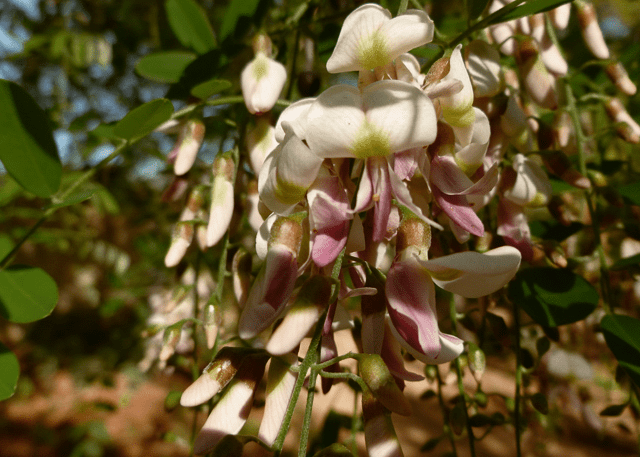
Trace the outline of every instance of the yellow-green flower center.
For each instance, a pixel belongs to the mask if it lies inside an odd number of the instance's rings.
[[[258,81],[267,75],[268,71],[268,59],[261,52],[256,58],[253,65],[253,74],[257,82]]]
[[[358,60],[360,65],[364,68],[369,70],[385,65],[391,61],[385,38],[378,30],[373,33],[358,44]]]
[[[392,152],[390,146],[388,135],[377,127],[365,119],[357,134],[351,148],[351,152],[355,158],[382,157],[389,155]]]

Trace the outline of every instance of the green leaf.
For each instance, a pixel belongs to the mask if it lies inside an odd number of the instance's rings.
[[[532,235],[539,238],[547,240],[554,240],[559,242],[563,241],[572,235],[583,229],[584,225],[578,222],[573,222],[566,226],[555,220],[549,221],[530,221],[529,225]]]
[[[169,23],[178,40],[185,46],[194,49],[198,54],[203,54],[215,48],[216,46],[216,40],[210,23],[203,8],[192,0],[167,0],[165,6]]]
[[[629,203],[636,205],[640,205],[640,182],[637,182],[629,184],[623,186],[618,189],[619,194]]]
[[[0,315],[13,322],[20,323],[32,322],[44,318],[50,314],[58,301],[58,289],[54,280],[42,269],[28,266],[13,266],[0,271]]]
[[[56,146],[47,116],[28,93],[18,85],[10,81],[0,80],[0,148],[0,159],[9,173],[22,187],[40,197],[48,197],[57,191],[60,185],[62,169]]]
[[[548,401],[545,395],[539,392],[534,394],[530,398],[531,403],[534,408],[543,415],[547,415],[549,412]]]
[[[530,0],[503,15],[497,15],[495,19],[491,21],[488,25],[493,25],[502,22],[518,19],[526,16],[530,16],[538,13],[548,11],[557,7],[563,4],[571,2],[573,0]],[[508,6],[504,8],[508,8]]]
[[[231,0],[231,1],[225,12],[221,27],[220,36],[221,40],[224,40],[234,32],[241,17],[247,17],[251,18],[256,16],[257,10],[261,0]]]
[[[16,390],[20,369],[18,361],[16,357],[7,347],[0,343],[0,400],[4,400],[12,396]]]
[[[91,198],[96,191],[95,187],[94,189],[84,189],[73,193],[67,197],[63,200],[52,205],[49,209],[56,209],[77,204],[90,198]]]
[[[636,255],[620,259],[613,264],[610,268],[610,270],[623,270],[629,267],[636,266],[640,265],[640,254],[636,254]]]
[[[114,133],[121,138],[131,141],[145,136],[150,133],[164,122],[170,119],[173,112],[173,105],[168,99],[157,99],[140,106],[131,111],[122,119],[117,123],[114,129]]]
[[[509,299],[520,306],[531,318],[544,327],[555,327],[579,321],[585,318],[596,308],[599,298],[597,291],[585,279],[569,270],[546,267],[538,267],[520,271],[510,283],[508,290]]]
[[[3,259],[12,249],[14,244],[11,238],[5,234],[0,234],[0,259]]]
[[[480,17],[480,16],[486,8],[486,7],[490,0],[470,0],[468,3],[468,14],[470,19],[476,19]]]
[[[640,386],[640,320],[624,315],[618,315],[614,314],[605,316],[601,321],[601,326],[607,345],[617,359],[620,366],[625,370],[636,385]]]
[[[186,67],[198,57],[194,53],[185,51],[169,51],[150,54],[140,59],[136,65],[136,72],[140,75],[146,78],[157,82],[166,83],[174,83],[178,82]]]
[[[95,128],[89,132],[90,134],[100,138],[103,138],[112,141],[118,140],[121,138],[113,132],[116,124],[115,122],[110,124],[100,124]]]
[[[232,86],[231,82],[227,80],[216,79],[212,79],[197,85],[191,89],[191,95],[200,99],[204,100],[210,97],[228,89]]]

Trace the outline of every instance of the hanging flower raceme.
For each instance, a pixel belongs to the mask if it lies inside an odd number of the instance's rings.
[[[243,69],[241,76],[241,84],[242,92],[245,104],[250,113],[255,114],[261,114],[271,110],[275,104],[284,86],[287,76],[286,68],[280,63],[270,57],[271,53],[271,42],[269,38],[263,35],[259,35],[254,41],[255,58]]]

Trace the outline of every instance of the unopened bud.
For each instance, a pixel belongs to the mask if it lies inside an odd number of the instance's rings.
[[[565,226],[569,226],[573,222],[572,217],[561,197],[556,195],[552,197],[547,206],[552,216],[560,223]]]
[[[367,386],[378,401],[388,409],[402,415],[411,415],[412,411],[410,404],[396,383],[387,366],[381,357],[376,354],[363,354],[359,359],[359,367],[360,375]]]
[[[301,212],[285,217],[278,217],[271,229],[269,242],[269,246],[276,244],[282,245],[288,248],[297,255],[300,248],[303,234],[302,222],[307,216],[307,212]]]
[[[605,70],[607,75],[620,91],[629,96],[634,96],[637,90],[636,85],[632,82],[627,73],[623,65],[619,62],[613,62],[606,65]]]
[[[364,424],[365,443],[370,455],[374,456],[379,455],[380,451],[384,449],[384,455],[391,456],[403,456],[399,443],[390,415],[379,401],[371,392],[369,389],[364,389],[362,393],[362,405]]]
[[[581,174],[574,168],[569,159],[562,151],[549,151],[544,153],[540,154],[547,169],[567,183],[575,187],[583,189],[589,189],[591,186],[589,179]]]
[[[213,246],[219,242],[227,231],[233,215],[234,207],[234,194],[233,183],[235,171],[235,164],[231,152],[229,151],[217,157],[214,162],[213,167],[213,182],[211,192],[211,206],[209,216],[209,223],[207,229],[207,247]]]
[[[605,108],[607,113],[612,120],[617,123],[616,130],[619,136],[621,136],[625,141],[636,144],[640,142],[640,126],[629,114],[624,107],[621,101],[617,98],[611,97],[605,103]]]
[[[181,261],[190,245],[193,239],[194,230],[193,225],[189,222],[178,222],[175,226],[173,231],[171,245],[165,257],[165,266],[169,268],[176,266]]]
[[[533,39],[526,39],[520,43],[516,57],[517,62],[521,69],[524,81],[524,85],[528,93],[537,104],[545,108],[554,109],[558,107],[558,102],[555,90],[555,77],[551,75],[545,66],[539,54],[538,46]]]
[[[187,407],[199,405],[207,401],[212,398],[226,386],[236,374],[242,362],[250,355],[257,353],[253,349],[230,347],[227,346],[220,349],[213,360],[203,371],[202,375],[184,391],[181,400],[181,405]]]
[[[264,53],[268,56],[272,56],[272,42],[270,38],[266,35],[262,34],[258,34],[253,38],[252,42],[252,46],[255,54],[260,52]]]
[[[204,328],[206,339],[208,349],[212,349],[215,345],[216,340],[218,332],[220,321],[220,313],[216,311],[215,307],[212,303],[208,303],[205,307],[204,312]]]
[[[187,179],[183,177],[175,176],[173,180],[167,189],[163,193],[160,200],[164,203],[170,202],[177,201],[182,198],[186,191],[189,185],[189,183]]]
[[[175,352],[175,350],[180,339],[182,327],[183,323],[180,322],[169,327],[165,330],[163,338],[163,342],[160,354],[159,355],[159,360],[162,362],[166,362]]]
[[[182,175],[188,172],[194,164],[198,152],[203,142],[205,134],[205,127],[203,122],[198,119],[190,119],[184,126],[176,143],[173,154],[175,154],[174,173],[177,175]]]
[[[469,367],[477,383],[479,383],[486,368],[486,358],[484,352],[475,343],[469,343],[468,357],[468,361]]]
[[[401,252],[405,249],[411,246],[415,246],[426,256],[431,244],[431,230],[429,225],[420,219],[406,207],[402,206],[400,209],[402,216],[401,222],[397,232],[396,245],[396,251]]]
[[[244,307],[251,284],[251,273],[252,261],[251,256],[245,248],[240,248],[234,255],[232,263],[232,271],[233,291],[240,308]]]
[[[205,200],[206,186],[202,185],[198,185],[192,189],[189,195],[184,209],[180,217],[180,220],[183,221],[191,220],[195,218],[198,211],[203,207]]]
[[[574,2],[577,10],[578,19],[584,41],[587,46],[594,56],[600,59],[608,59],[610,56],[609,50],[604,39],[602,32],[598,23],[595,10],[592,4],[581,0]]]

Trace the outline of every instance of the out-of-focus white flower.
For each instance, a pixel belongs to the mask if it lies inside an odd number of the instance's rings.
[[[474,40],[465,48],[466,64],[473,86],[475,97],[491,97],[496,95],[502,91],[504,87],[504,79],[499,53],[494,47],[482,40]]]
[[[286,68],[282,64],[268,56],[268,50],[270,53],[270,45],[265,47],[258,49],[253,60],[244,68],[241,74],[241,84],[242,92],[245,104],[250,113],[255,114],[260,114],[271,110],[275,104],[284,86],[287,76]]]
[[[513,186],[507,189],[503,193],[504,197],[521,206],[541,206],[546,205],[551,197],[552,191],[551,184],[545,171],[534,161],[521,154],[516,154],[513,159],[513,168],[517,175]]]

